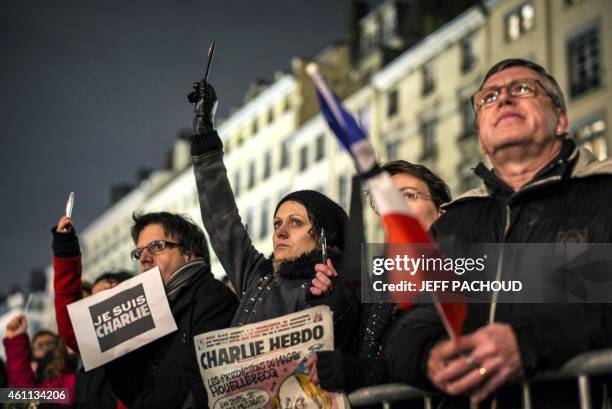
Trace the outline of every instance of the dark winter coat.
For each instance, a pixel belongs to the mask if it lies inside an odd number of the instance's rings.
[[[561,153],[535,177],[534,180],[515,193],[493,173],[480,164],[475,173],[484,180],[485,187],[468,192],[446,206],[446,213],[435,223],[430,231],[442,248],[456,248],[459,243],[559,243],[568,237],[586,243],[612,243],[612,161],[598,162],[588,150],[577,148],[572,140],[565,140]],[[528,376],[536,371],[557,368],[579,353],[612,346],[612,308],[606,304],[579,304],[579,303],[549,304],[494,303],[489,304],[468,304],[468,314],[462,333],[469,333],[493,320],[510,324],[516,335],[525,373]],[[432,388],[426,374],[427,360],[432,347],[447,335],[434,309],[427,307],[414,308],[396,322],[386,345],[385,354],[390,373],[394,381],[402,381],[422,388]],[[511,267],[522,261],[519,257],[505,257],[497,274],[503,280],[511,280],[522,272]],[[549,395],[533,394],[537,401],[538,396],[549,396],[542,401],[552,407],[559,404],[551,400]]]
[[[311,297],[309,290],[311,282],[315,275],[314,265],[322,260],[320,254],[305,255],[296,260],[282,263],[279,272],[273,273],[271,260],[255,249],[239,215],[234,196],[227,177],[227,172],[223,162],[223,153],[221,140],[216,132],[205,135],[195,135],[192,139],[192,157],[203,223],[209,235],[211,245],[230,279],[240,300],[240,305],[232,321],[233,326],[242,325],[273,318],[298,311],[312,306],[324,304],[330,306],[334,314],[334,325],[336,337],[336,347],[347,348],[352,344],[358,316],[358,301],[342,283],[342,275],[339,254],[329,254],[339,274],[332,292],[328,297]]]
[[[177,324],[177,331],[167,335],[106,365],[105,368],[115,393],[130,408],[181,408],[188,395],[192,393],[196,407],[206,407],[207,401],[195,351],[194,336],[210,331],[228,327],[237,305],[237,301],[233,293],[222,283],[214,278],[209,267],[204,265],[190,284],[182,288],[175,302],[170,304],[172,314]]]

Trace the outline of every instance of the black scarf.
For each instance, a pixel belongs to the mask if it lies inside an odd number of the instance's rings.
[[[202,258],[197,258],[180,267],[170,278],[165,284],[166,295],[170,303],[174,302],[180,293],[182,289],[191,283],[195,277],[206,264]]]
[[[289,279],[313,279],[316,274],[314,268],[315,264],[322,263],[322,253],[319,248],[310,252],[305,253],[295,259],[281,261],[278,270],[274,273],[282,278]],[[335,270],[339,273],[342,269],[342,257],[340,252],[334,248],[328,248],[328,257],[332,262]],[[274,257],[272,254],[263,266],[262,266],[266,275],[273,272],[273,267]]]

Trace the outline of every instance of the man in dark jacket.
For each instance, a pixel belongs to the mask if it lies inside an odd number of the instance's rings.
[[[131,408],[181,408],[190,394],[194,407],[208,407],[204,387],[199,371],[194,342],[195,335],[229,326],[237,305],[236,297],[224,284],[214,278],[210,270],[210,261],[206,240],[201,229],[192,222],[178,215],[164,212],[134,216],[134,224],[130,233],[137,247],[132,252],[132,257],[140,262],[141,271],[159,267],[172,313],[178,327],[176,331],[161,338],[106,365],[106,369],[113,388],[119,398]]]
[[[521,271],[507,266],[518,263],[503,251],[510,243],[561,243],[569,241],[587,243],[610,243],[612,238],[612,161],[599,162],[585,148],[578,149],[568,134],[569,123],[562,91],[555,80],[540,66],[529,61],[514,59],[500,62],[489,70],[482,85],[472,98],[481,149],[494,167],[490,171],[481,163],[474,172],[484,180],[484,187],[466,193],[445,207],[446,213],[431,227],[431,233],[442,248],[456,248],[455,244],[476,243],[499,243],[499,259],[495,279],[514,280]],[[456,341],[449,341],[434,309],[426,306],[412,309],[398,321],[389,336],[385,352],[387,363],[393,379],[425,388],[434,387],[448,395],[463,395],[478,403],[496,392],[492,399],[505,399],[498,387],[539,370],[554,369],[579,353],[612,346],[612,312],[607,304],[552,304],[543,299],[540,304],[498,303],[499,293],[494,293],[489,304],[470,304],[462,335]],[[554,394],[532,392],[537,407],[573,407],[577,403],[560,400],[562,390],[557,389]]]

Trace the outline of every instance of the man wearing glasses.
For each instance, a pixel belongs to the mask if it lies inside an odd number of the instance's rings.
[[[431,234],[441,246],[465,243],[516,243],[612,243],[612,161],[599,162],[587,149],[577,147],[568,134],[569,122],[563,94],[555,79],[537,64],[522,59],[509,59],[496,64],[486,75],[483,83],[472,99],[481,150],[491,162],[492,170],[479,163],[474,172],[484,181],[484,187],[469,191],[443,208],[447,211],[432,225]],[[392,379],[425,388],[435,388],[447,395],[460,397],[446,401],[453,407],[469,407],[469,399],[477,403],[488,398],[501,404],[521,405],[521,389],[498,389],[503,385],[542,370],[556,369],[572,357],[587,351],[612,346],[612,312],[607,304],[550,304],[543,300],[538,304],[499,304],[495,293],[488,304],[469,304],[462,335],[455,341],[446,340],[445,331],[434,310],[426,307],[413,309],[400,318],[388,338],[385,354]],[[532,384],[531,394],[535,407],[578,407],[575,383],[573,379],[567,388],[549,384]],[[498,263],[497,274],[506,280],[521,272],[506,267],[519,261],[506,258]],[[600,385],[593,388],[593,395],[602,397]]]
[[[140,261],[140,272],[159,267],[168,299],[178,330],[106,365],[107,374],[118,397],[131,408],[181,408],[190,392],[194,407],[206,407],[206,395],[200,374],[193,339],[195,335],[229,326],[237,306],[237,301],[233,293],[222,283],[214,278],[210,269],[210,260],[206,239],[201,229],[192,222],[179,215],[165,212],[134,215],[134,224],[131,230],[132,237],[137,246],[131,253],[132,259]]]

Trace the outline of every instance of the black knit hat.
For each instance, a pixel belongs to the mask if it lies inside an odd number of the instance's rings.
[[[290,193],[280,200],[276,207],[274,214],[276,214],[280,206],[287,201],[295,201],[303,205],[314,218],[313,225],[317,234],[321,234],[321,228],[325,228],[325,234],[328,246],[337,248],[342,251],[344,248],[344,232],[348,222],[348,217],[345,211],[336,203],[323,194],[319,192],[311,190],[303,190]]]

